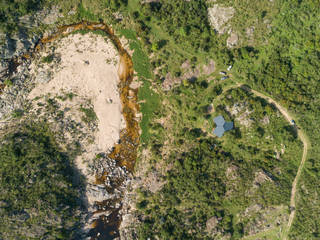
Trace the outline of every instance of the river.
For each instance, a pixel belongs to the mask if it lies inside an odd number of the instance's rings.
[[[137,103],[137,98],[138,90],[130,88],[130,85],[133,80],[133,65],[131,57],[122,45],[120,40],[114,33],[111,27],[103,23],[97,23],[84,21],[79,23],[59,27],[56,32],[39,40],[39,41],[33,50],[19,57],[13,58],[10,63],[11,68],[9,72],[15,71],[18,65],[22,63],[23,61],[34,57],[36,52],[40,51],[44,46],[46,44],[80,30],[99,31],[103,31],[110,39],[118,51],[120,56],[120,62],[118,72],[120,81],[118,86],[122,105],[122,111],[126,124],[126,128],[122,129],[120,133],[120,139],[119,144],[116,144],[109,155],[109,157],[115,160],[119,166],[125,166],[129,173],[133,171],[137,155],[137,149],[139,142],[139,125],[135,118],[136,114],[139,110],[139,106]],[[102,215],[99,218],[93,222],[89,235],[92,240],[97,239],[113,239],[120,236],[119,229],[122,218],[119,213],[122,207],[121,199],[116,199],[119,207],[110,209],[110,201],[97,202],[99,209],[97,213],[112,211],[108,216]],[[107,173],[102,176],[96,176],[96,184],[103,184]],[[122,181],[117,184],[121,185]]]

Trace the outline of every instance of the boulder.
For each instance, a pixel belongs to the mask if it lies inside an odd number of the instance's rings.
[[[43,71],[39,72],[35,79],[37,83],[46,83],[50,81],[50,73],[46,71]]]
[[[231,33],[230,35],[227,39],[227,47],[230,48],[235,47],[237,45],[238,41],[238,35],[236,33],[232,32]]]
[[[219,34],[223,34],[224,33],[230,28],[228,24],[227,26],[227,22],[233,17],[235,10],[231,7],[225,7],[218,4],[214,4],[212,8],[208,8],[208,11],[209,21],[211,25]]]

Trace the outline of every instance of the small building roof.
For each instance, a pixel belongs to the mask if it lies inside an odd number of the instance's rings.
[[[215,122],[217,126],[223,126],[225,122],[224,118],[222,118],[224,117],[220,115],[214,118],[214,122]]]
[[[232,129],[233,129],[233,122],[225,122],[223,126],[224,130],[224,131],[228,131]]]
[[[214,130],[213,132],[216,136],[221,137],[222,137],[225,131],[223,127],[221,126],[217,126]]]
[[[216,123],[216,127],[213,132],[216,136],[221,137],[222,137],[225,131],[229,131],[229,130],[233,129],[234,125],[233,122],[225,122],[225,118],[224,120],[223,116],[220,115],[214,118],[214,122]]]

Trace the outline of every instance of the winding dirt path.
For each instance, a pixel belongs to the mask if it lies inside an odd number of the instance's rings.
[[[292,184],[291,196],[290,201],[290,213],[288,223],[286,229],[283,231],[281,239],[283,240],[287,240],[288,234],[290,231],[290,229],[294,219],[296,211],[295,206],[296,208],[296,201],[295,201],[297,189],[297,185],[301,175],[307,156],[307,152],[309,147],[307,138],[303,131],[298,128],[297,127],[297,132],[298,136],[302,142],[303,144],[303,152],[300,164],[295,178]],[[274,104],[281,113],[287,120],[291,125],[293,118],[288,111],[277,102],[273,99],[261,93],[254,90],[250,91],[255,94],[255,95],[265,99],[266,100],[270,103]]]
[[[297,127],[296,128],[298,136],[302,142],[303,144],[303,152],[300,164],[298,168],[298,170],[292,185],[290,203],[290,213],[288,223],[286,227],[283,231],[281,237],[282,240],[287,240],[289,232],[295,216],[296,210],[296,203],[295,198],[296,200],[297,187],[303,168],[307,158],[307,154],[309,147],[309,142],[307,137],[304,132]],[[291,125],[293,120],[293,118],[290,114],[287,109],[286,109],[278,103],[278,102],[262,93],[255,90],[249,88],[239,83],[235,83],[237,84],[231,85],[229,86],[224,89],[223,92],[224,93],[229,90],[235,88],[241,88],[249,92],[253,93],[253,94],[266,100],[271,104],[275,105],[276,107]],[[219,95],[222,96],[223,94]]]

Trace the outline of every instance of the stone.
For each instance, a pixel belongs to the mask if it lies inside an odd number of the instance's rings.
[[[238,41],[238,35],[235,33],[233,31],[227,39],[227,47],[230,48],[235,47],[237,45]]]
[[[46,83],[50,81],[50,73],[49,73],[45,71],[42,71],[38,73],[35,80],[38,83]]]
[[[215,62],[211,59],[208,64],[204,65],[202,70],[203,74],[208,75],[212,74],[215,70]]]
[[[225,7],[218,4],[215,4],[212,8],[208,8],[208,11],[209,21],[212,27],[220,34],[222,34],[226,32],[230,27],[227,25],[226,25],[229,20],[233,17],[235,10],[231,7]]]
[[[15,52],[16,46],[16,41],[8,37],[6,37],[5,42],[1,48],[0,53],[0,57],[4,59],[8,59],[12,58]]]
[[[206,231],[210,233],[216,228],[219,222],[217,218],[216,217],[212,217],[208,219],[206,223]]]
[[[8,68],[8,63],[3,61],[4,62],[0,62],[0,78],[2,74],[5,73]]]
[[[58,7],[56,6],[52,8],[46,13],[45,19],[44,17],[43,22],[43,23],[48,25],[51,24],[55,23],[60,16]]]

